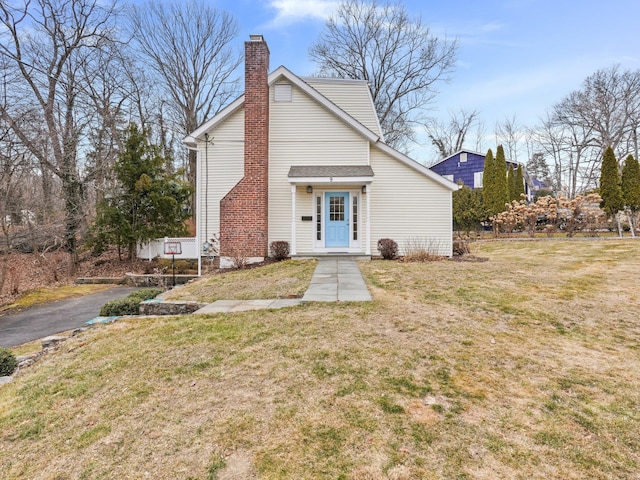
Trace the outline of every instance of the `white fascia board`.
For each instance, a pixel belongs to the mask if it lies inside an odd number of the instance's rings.
[[[244,104],[244,95],[239,97],[213,117],[199,127],[192,133],[183,139],[182,142],[187,145],[196,145],[200,137],[232,114]]]
[[[382,138],[370,130],[346,112],[332,102],[323,95],[290,71],[285,66],[281,66],[269,75],[269,84],[271,85],[280,78],[283,77],[302,90],[328,110],[370,141],[371,142],[377,142]]]
[[[323,184],[321,185],[343,184],[370,183],[374,181],[374,176],[364,176],[362,177],[293,177],[288,179],[290,184],[307,184],[316,185]]]
[[[332,78],[304,77],[300,77],[303,81],[307,82],[307,80],[311,82],[322,83],[333,83],[356,84],[363,84],[367,86],[367,90],[369,88],[370,82],[366,80],[354,79]],[[374,113],[374,116],[376,120],[377,128],[377,134],[379,135],[382,142],[385,142],[379,118],[375,109],[375,105],[371,94],[369,89],[369,94],[368,96],[371,108]]]
[[[407,156],[383,143],[379,142],[374,145],[374,146],[384,152],[403,163],[452,191],[456,191],[460,188],[459,185],[445,178],[428,168]]]

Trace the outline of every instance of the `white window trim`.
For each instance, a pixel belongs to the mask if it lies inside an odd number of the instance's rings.
[[[322,190],[314,188],[312,197],[313,227],[311,234],[313,235],[313,252],[318,253],[327,253],[339,251],[341,252],[346,251],[350,253],[360,253],[362,249],[363,223],[362,210],[363,196],[360,190],[346,189],[328,189]],[[331,192],[345,192],[349,193],[349,210],[350,214],[349,235],[349,247],[325,247],[325,231],[326,223],[325,216],[326,210],[325,193]],[[352,201],[354,197],[358,197],[358,224],[357,228],[358,240],[354,241],[353,236],[352,221],[353,205]],[[316,204],[318,196],[320,197],[321,213],[321,240],[317,240],[316,232],[317,218]],[[367,235],[369,232],[368,223],[367,225]],[[366,221],[370,220],[368,213]],[[366,195],[370,194],[368,190]],[[367,205],[369,205],[368,198]]]

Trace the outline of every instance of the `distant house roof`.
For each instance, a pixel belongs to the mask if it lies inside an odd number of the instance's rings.
[[[468,153],[484,157],[487,155],[482,153],[477,152],[470,150],[462,149],[450,155],[430,166],[429,168],[432,168],[440,164],[445,162],[450,159],[462,153]]]

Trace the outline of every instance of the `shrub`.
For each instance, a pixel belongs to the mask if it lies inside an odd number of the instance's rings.
[[[14,355],[9,349],[0,347],[0,376],[8,376],[12,374],[17,367],[17,361]]]
[[[172,272],[172,265],[175,269],[175,273],[180,274],[186,274],[197,270],[197,260],[180,259],[173,262],[171,258],[157,258],[154,262],[157,267],[162,269],[168,273]]]
[[[398,251],[398,245],[393,239],[387,238],[382,239],[378,240],[377,247],[383,259],[390,260],[396,258]]]
[[[138,298],[134,298],[126,297],[124,298],[116,299],[108,302],[103,305],[100,311],[100,316],[110,316],[133,315],[139,314],[139,305],[142,301]]]
[[[270,255],[274,260],[279,261],[286,260],[289,256],[289,243],[286,241],[273,241],[270,245]]]
[[[103,305],[100,311],[101,316],[139,315],[139,306],[142,301],[150,299],[162,292],[160,289],[148,288],[146,289],[142,289],[131,293],[126,297],[109,301]]]
[[[470,250],[468,241],[462,239],[458,239],[453,241],[453,255],[455,256],[459,256],[466,255],[470,254]]]
[[[157,288],[144,288],[131,293],[126,297],[137,298],[142,301],[155,298],[158,295],[164,291]]]

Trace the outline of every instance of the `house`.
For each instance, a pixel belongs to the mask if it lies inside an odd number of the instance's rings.
[[[184,144],[198,152],[197,235],[200,245],[208,245],[212,238],[219,238],[220,265],[229,266],[238,255],[248,262],[262,261],[272,241],[288,241],[291,256],[317,256],[331,254],[376,255],[377,240],[387,237],[394,239],[400,247],[418,238],[437,248],[439,254],[450,256],[452,252],[452,192],[457,185],[385,144],[367,83],[363,81],[298,77],[283,66],[269,74],[269,48],[261,35],[252,35],[245,45],[245,93],[184,139]]]
[[[485,154],[475,152],[467,150],[461,150],[435,164],[430,167],[435,172],[456,183],[462,182],[464,185],[475,189],[482,188]],[[525,182],[525,192],[527,199],[531,200],[537,188],[535,179],[530,177],[522,164],[523,175]],[[512,166],[516,170],[519,164],[517,162],[507,161],[507,167]]]

